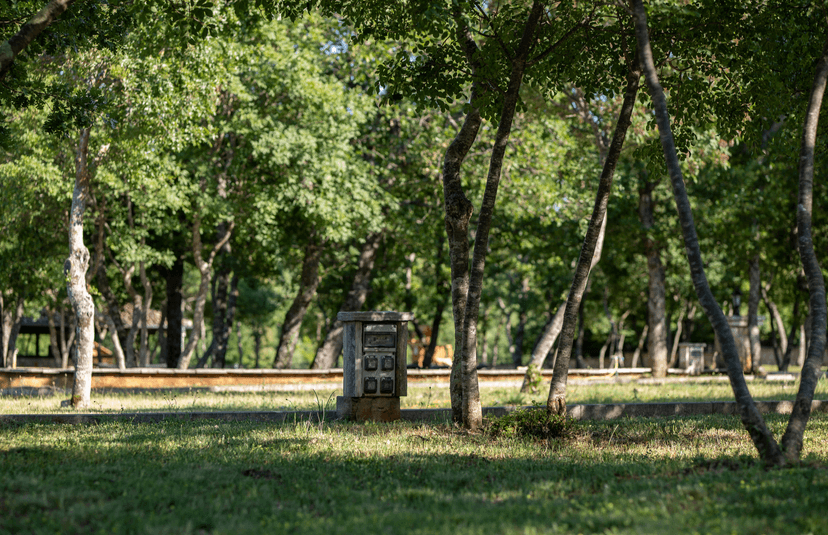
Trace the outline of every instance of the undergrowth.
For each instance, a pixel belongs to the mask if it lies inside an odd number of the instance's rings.
[[[570,417],[555,415],[549,415],[544,408],[522,408],[492,420],[486,428],[488,434],[494,437],[511,438],[528,438],[546,440],[571,438],[576,428],[576,421]]]

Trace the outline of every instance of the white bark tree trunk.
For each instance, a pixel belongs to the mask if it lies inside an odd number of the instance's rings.
[[[70,254],[64,265],[64,274],[66,278],[68,296],[73,308],[76,320],[75,353],[75,372],[71,405],[77,409],[87,408],[90,404],[94,337],[94,304],[91,296],[87,289],[86,274],[89,265],[90,255],[83,242],[83,218],[86,204],[89,194],[89,181],[87,160],[90,131],[88,128],[81,130],[76,157],[76,177],[70,216],[69,241]]]

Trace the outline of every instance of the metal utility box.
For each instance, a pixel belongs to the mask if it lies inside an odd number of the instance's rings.
[[[701,343],[679,343],[679,368],[685,369],[689,375],[700,375],[704,368],[704,350],[707,344]]]
[[[344,323],[343,342],[343,396],[337,398],[337,410],[340,417],[361,420],[391,421],[399,418],[399,397],[407,395],[407,382],[406,367],[408,334],[407,323],[415,317],[409,313],[378,311],[364,312],[340,312],[336,318]]]

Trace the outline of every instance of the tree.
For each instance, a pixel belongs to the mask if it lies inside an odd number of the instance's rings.
[[[800,249],[803,263],[813,279],[809,280],[812,304],[817,310],[819,327],[815,330],[814,351],[809,353],[809,368],[804,373],[793,412],[786,432],[782,439],[782,450],[773,437],[756,407],[746,385],[733,338],[723,313],[714,298],[707,281],[693,219],[671,131],[665,96],[658,79],[648,35],[647,16],[642,0],[631,0],[631,7],[635,23],[638,48],[657,119],[661,143],[670,177],[682,227],[688,259],[699,300],[718,336],[741,418],[763,460],[769,464],[777,465],[798,460],[801,450],[802,438],[809,415],[815,380],[824,349],[825,337],[825,296],[821,272],[812,253],[810,234],[811,185],[813,174],[813,150],[816,134],[816,126],[828,72],[828,41],[818,62],[803,130],[800,164],[800,202],[797,212],[797,219],[800,232]]]

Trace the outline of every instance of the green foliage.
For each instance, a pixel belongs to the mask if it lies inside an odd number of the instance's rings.
[[[543,440],[564,439],[571,438],[575,432],[576,424],[572,418],[555,414],[549,415],[544,408],[523,408],[511,412],[504,416],[494,419],[486,428],[486,432],[492,436],[503,438],[527,438]]]

